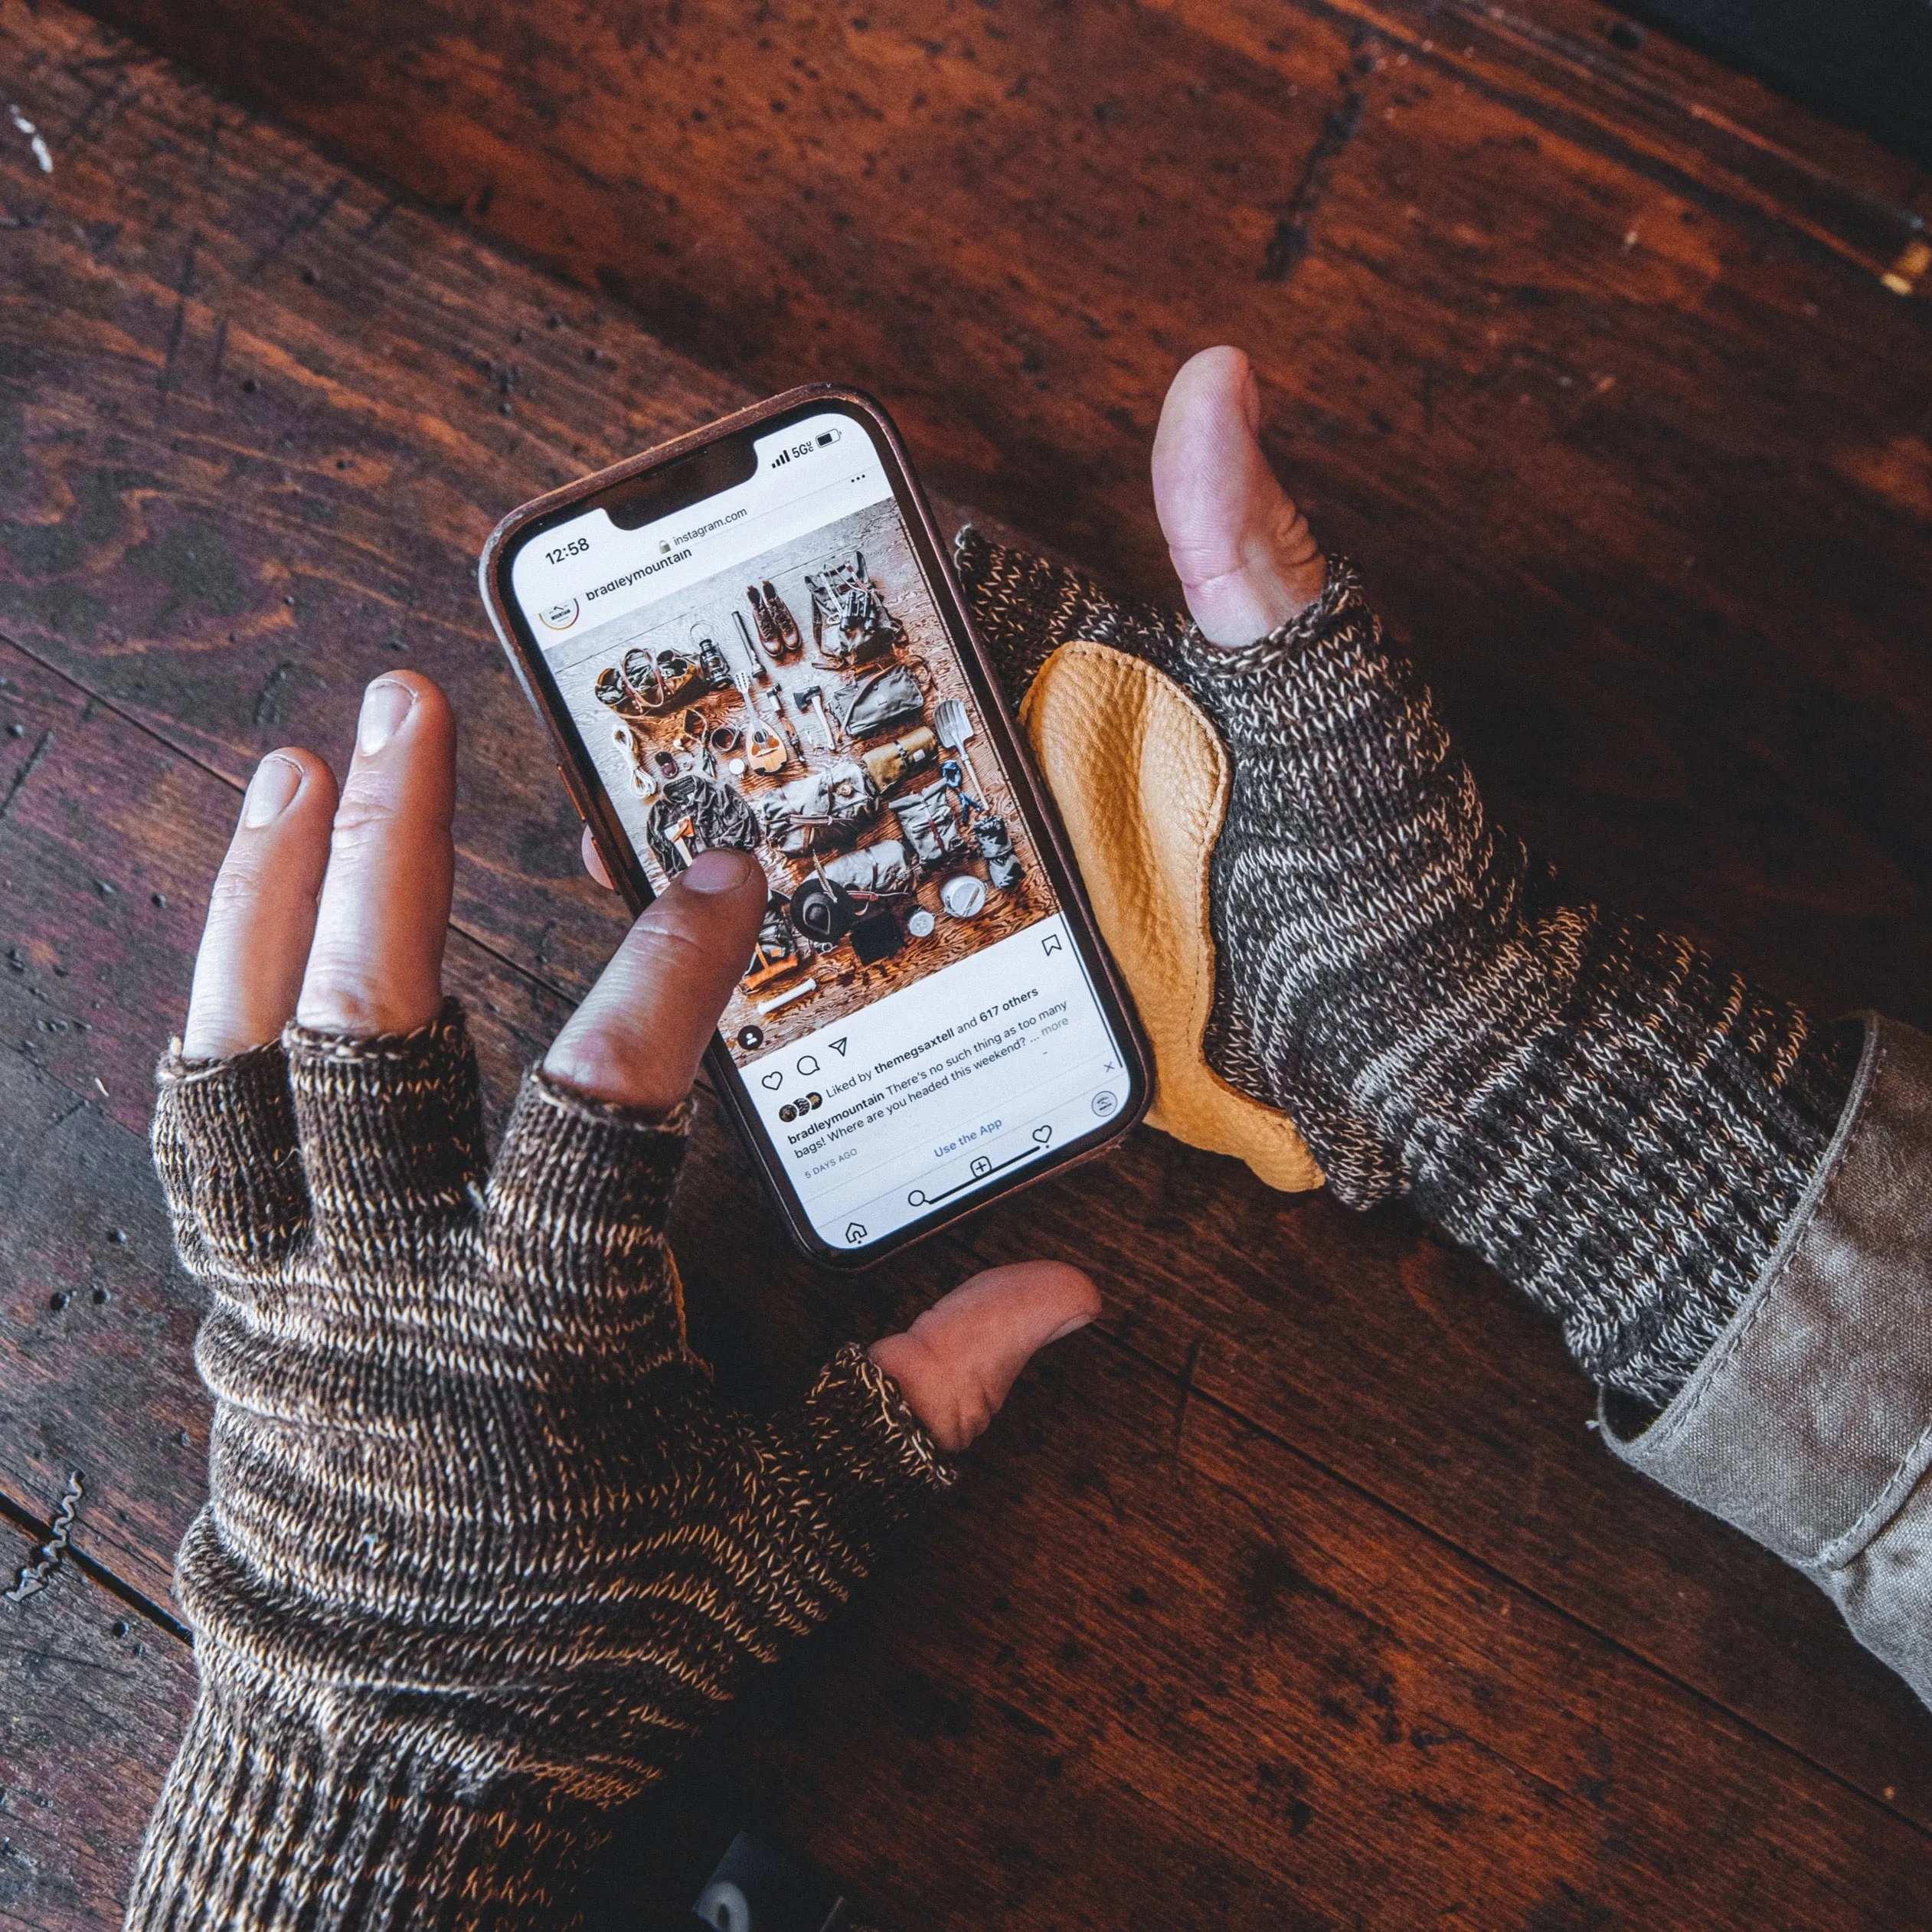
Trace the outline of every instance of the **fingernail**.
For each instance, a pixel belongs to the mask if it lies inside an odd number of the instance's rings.
[[[371,684],[366,691],[358,721],[358,750],[363,757],[373,757],[384,747],[408,715],[415,702],[415,695],[407,686],[389,679],[381,679]]]
[[[1053,1332],[1047,1339],[1047,1345],[1057,1342],[1088,1326],[1096,1317],[1091,1314],[1082,1314],[1066,1322]]]
[[[261,762],[250,780],[245,796],[243,825],[248,829],[259,829],[273,822],[292,802],[302,786],[302,771],[292,760],[273,754]]]
[[[753,874],[761,870],[750,855],[734,848],[714,848],[700,854],[682,875],[682,882],[691,890],[707,894],[734,891],[749,884]]]

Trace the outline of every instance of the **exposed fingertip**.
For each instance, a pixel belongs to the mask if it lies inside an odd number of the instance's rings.
[[[1046,1346],[1064,1340],[1093,1323],[1103,1311],[1103,1303],[1097,1289],[1084,1278],[1084,1305],[1046,1335],[1041,1345]]]
[[[299,767],[307,779],[319,776],[333,783],[334,773],[328,761],[312,750],[301,745],[286,744],[277,747],[264,756],[286,759]]]
[[[1102,1297],[1090,1275],[1072,1263],[1054,1260],[1038,1260],[1008,1265],[1013,1270],[1024,1269],[1034,1292],[1066,1312],[1068,1319],[1046,1339],[1054,1339],[1093,1319],[1102,1311]],[[1006,1269],[989,1271],[992,1277],[1004,1276]]]
[[[270,754],[260,762],[252,776],[245,794],[241,822],[245,829],[260,829],[273,822],[298,796],[306,776],[302,767],[293,759],[279,752]]]
[[[1051,1260],[1005,1264],[977,1274],[920,1316],[905,1332],[883,1338],[870,1350],[874,1362],[895,1379],[916,1414],[946,1453],[957,1453],[982,1433],[1035,1352],[1090,1324],[1101,1311],[1101,1296],[1090,1278],[1077,1267]]]
[[[690,891],[707,894],[737,891],[750,885],[755,878],[763,879],[762,868],[750,854],[732,848],[713,848],[700,854],[682,876],[682,883]]]
[[[1156,508],[1188,606],[1204,636],[1217,645],[1241,646],[1270,633],[1321,594],[1326,568],[1311,534],[1273,473],[1259,440],[1261,399],[1252,366],[1241,351],[1224,346],[1200,352],[1178,372],[1164,402],[1151,463]]]
[[[416,694],[407,685],[392,678],[382,678],[371,684],[365,691],[358,722],[357,751],[364,759],[377,755],[403,725],[417,703]]]
[[[447,711],[449,708],[448,699],[436,681],[420,672],[400,667],[385,669],[371,680],[364,691],[384,684],[395,685],[408,691],[414,699]]]
[[[1093,1305],[1075,1314],[1054,1329],[1045,1337],[1043,1346],[1060,1341],[1091,1324],[1102,1310],[1098,1294],[1096,1291],[1093,1296]]]
[[[242,830],[258,831],[273,825],[299,802],[306,809],[312,807],[319,799],[325,809],[332,810],[335,794],[334,775],[325,761],[305,747],[284,745],[268,753],[260,761],[245,789],[239,823]]]
[[[580,838],[580,856],[585,871],[593,880],[606,891],[615,891],[614,883],[589,829],[587,825],[582,829]]]
[[[316,899],[325,867],[337,790],[326,762],[301,747],[283,747],[263,757],[245,792],[237,831],[211,890],[182,1033],[182,1051],[191,1058],[214,1060],[273,1038],[293,1009],[310,945]]]
[[[750,855],[720,849],[701,855],[674,884],[641,914],[600,978],[554,1041],[544,1064],[551,1075],[596,1099],[631,1107],[667,1107],[688,1091],[726,1002],[748,963],[769,894],[762,868]]]
[[[438,686],[418,672],[386,671],[365,688],[355,750],[333,822],[328,866],[296,1016],[305,1026],[365,1036],[410,1031],[433,1019],[443,1005],[441,974],[453,884],[456,731],[454,714]]]
[[[443,694],[433,680],[414,672],[390,670],[366,685],[358,721],[356,750],[359,758],[374,758],[405,728],[420,725],[433,729],[451,730],[454,715]]]

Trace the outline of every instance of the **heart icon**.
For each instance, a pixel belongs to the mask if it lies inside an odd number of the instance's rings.
[[[768,1074],[762,1077],[762,1084],[769,1090],[775,1090],[782,1084],[783,1075],[782,1069]]]
[[[1050,1125],[1044,1125],[1035,1128],[1032,1131],[1032,1139],[1037,1143],[1043,1146],[1046,1145],[1051,1139],[1053,1129]]]

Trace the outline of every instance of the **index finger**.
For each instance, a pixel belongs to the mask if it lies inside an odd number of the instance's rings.
[[[406,1032],[433,1020],[442,1005],[441,970],[453,888],[455,719],[446,698],[429,678],[412,672],[388,671],[367,687],[358,721],[355,751],[335,816],[328,863],[296,1017],[305,1027],[363,1036]]]
[[[721,848],[703,853],[637,920],[595,986],[554,1041],[544,1064],[551,1077],[594,1099],[638,1108],[669,1109],[688,1092],[724,1004],[747,966],[770,893],[763,870],[750,854]]]

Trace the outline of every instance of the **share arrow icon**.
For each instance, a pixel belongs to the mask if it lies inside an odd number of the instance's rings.
[[[848,1045],[848,1038],[842,1037],[839,1039],[829,1043],[831,1050],[837,1053],[842,1058],[846,1054]]]

